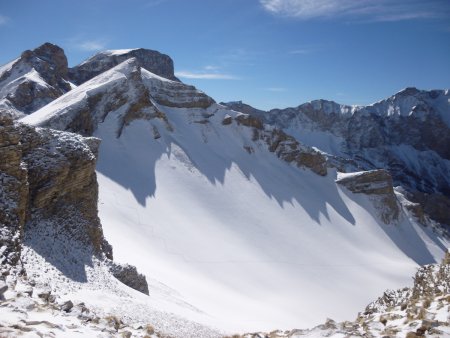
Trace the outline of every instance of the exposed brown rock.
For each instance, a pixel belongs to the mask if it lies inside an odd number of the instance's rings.
[[[256,134],[254,137],[260,137],[266,142],[269,148],[269,151],[273,152],[281,159],[289,163],[294,162],[299,167],[305,167],[310,169],[317,174],[323,176],[327,176],[327,167],[326,158],[319,152],[311,148],[302,145],[293,137],[278,129],[274,129],[270,131],[264,131]]]
[[[80,243],[88,255],[95,255],[101,258],[112,259],[112,248],[105,239],[97,212],[98,189],[95,168],[100,140],[92,137],[85,137],[75,134],[43,128],[36,128],[13,122],[11,116],[0,114],[0,182],[0,247],[1,273],[5,275],[10,273],[11,269],[20,270],[19,260],[24,239],[29,245],[36,245],[37,251],[48,246],[44,242],[49,239],[44,233],[49,233],[52,241],[59,240],[64,250],[71,251],[70,244],[64,244],[68,238],[73,243]],[[109,262],[118,278],[126,284],[148,294],[148,287],[144,276],[138,274],[134,267]]]
[[[392,178],[386,170],[381,169],[377,170],[367,171],[346,175],[336,180],[337,183],[342,185],[354,193],[362,193],[377,197],[376,205],[381,212],[381,219],[387,224],[397,220],[400,214],[400,209],[393,188],[393,183]]]
[[[28,191],[27,172],[22,162],[22,151],[20,143],[20,134],[13,124],[12,118],[7,115],[0,114],[0,220],[0,248],[4,248],[0,253],[0,272],[2,275],[9,274],[9,269],[17,264],[20,256],[20,247],[23,234],[23,227],[25,222]]]
[[[223,125],[229,125],[231,124],[233,120],[231,116],[227,114],[226,114],[223,119],[222,122]]]
[[[240,113],[236,115],[235,120],[236,120],[238,124],[243,125],[248,127],[252,127],[258,129],[263,129],[263,123],[261,119],[248,114],[247,114]]]

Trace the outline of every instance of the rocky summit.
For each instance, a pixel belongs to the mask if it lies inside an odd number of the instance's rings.
[[[7,110],[16,117],[19,117],[33,112],[67,92],[72,88],[68,78],[68,66],[67,59],[63,50],[59,47],[50,43],[46,43],[35,49],[24,51],[21,56],[0,68],[0,109]]]
[[[174,75],[174,67],[172,59],[168,56],[157,51],[141,48],[135,49],[117,50],[101,52],[97,54],[80,64],[70,69],[69,74],[70,78],[75,84],[79,85],[112,68],[129,59],[134,58],[139,66],[155,74],[165,78],[180,82]]]

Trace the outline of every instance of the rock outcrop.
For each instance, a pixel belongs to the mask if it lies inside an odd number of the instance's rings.
[[[252,137],[253,141],[263,141],[270,152],[275,153],[277,157],[286,162],[293,163],[300,168],[308,168],[318,175],[327,176],[327,159],[318,151],[310,147],[304,145],[299,142],[293,137],[287,134],[280,129],[265,126],[262,119],[255,115],[238,112],[234,118],[237,124],[250,128],[253,133]],[[232,124],[233,118],[227,113],[222,120],[222,125],[227,126]],[[243,146],[249,154],[254,150],[248,146]]]
[[[14,123],[11,116],[3,114],[0,117],[0,152],[2,160],[0,166],[0,176],[2,183],[0,187],[1,204],[0,213],[0,258],[3,277],[12,273],[23,273],[20,260],[21,252],[24,241],[50,259],[64,261],[64,253],[69,254],[74,242],[88,255],[95,255],[108,261],[112,259],[112,249],[105,239],[97,212],[98,189],[95,170],[98,149],[100,140],[92,137],[87,138],[79,135],[50,129],[32,127],[18,123]],[[122,267],[112,262],[118,271],[129,271],[135,273],[129,275],[127,285],[133,286],[131,281],[135,275],[139,291],[145,291],[146,280],[129,266]],[[59,248],[64,252],[53,252],[46,241],[52,242],[55,247]]]
[[[19,58],[11,62],[0,69],[0,108],[6,109],[13,112],[15,116],[19,117],[25,114],[29,114],[37,110],[70,90],[71,86],[68,80],[68,66],[67,59],[63,50],[59,47],[50,43],[46,43],[36,49],[23,52]]]
[[[326,158],[319,152],[309,147],[302,145],[293,137],[278,129],[274,129],[258,133],[256,128],[254,135],[255,138],[260,138],[265,141],[269,148],[269,151],[273,152],[281,159],[289,163],[294,163],[299,167],[304,167],[308,168],[318,175],[325,176],[327,175],[327,165]]]
[[[376,206],[381,212],[381,217],[385,224],[389,224],[392,222],[397,220],[400,214],[400,209],[393,188],[393,183],[391,175],[385,170],[382,169],[378,170],[367,171],[345,174],[340,174],[335,182],[344,186],[354,193],[363,193],[375,197]]]
[[[172,59],[168,56],[157,51],[140,48],[139,49],[119,50],[115,50],[100,52],[82,63],[74,67],[69,70],[69,77],[75,84],[79,85],[110,69],[131,58],[135,58],[139,66],[161,77],[175,81],[179,81],[174,74],[174,67]]]
[[[139,273],[135,267],[128,264],[123,264],[123,265],[111,262],[109,266],[112,275],[124,284],[130,287],[147,295],[149,295],[149,291],[147,282],[145,276]]]

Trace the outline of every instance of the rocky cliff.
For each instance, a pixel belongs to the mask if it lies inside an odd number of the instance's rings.
[[[28,245],[39,251],[49,260],[57,260],[61,265],[65,259],[64,251],[70,258],[71,247],[76,243],[81,246],[86,254],[101,257],[109,262],[112,258],[112,249],[105,239],[97,212],[98,189],[95,170],[98,147],[101,140],[92,137],[88,138],[75,134],[48,129],[36,128],[13,122],[12,117],[2,113],[0,123],[0,152],[1,156],[0,175],[2,183],[0,191],[1,196],[0,221],[0,257],[3,276],[25,273],[20,259],[23,244]],[[127,284],[147,293],[148,289],[144,277],[128,266],[123,266],[110,262],[111,271]],[[128,276],[124,280],[122,271],[128,271]]]

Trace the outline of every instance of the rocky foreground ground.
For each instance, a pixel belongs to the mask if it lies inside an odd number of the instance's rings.
[[[380,298],[368,305],[364,311],[358,314],[356,320],[337,323],[330,318],[323,324],[311,329],[296,329],[288,331],[275,331],[268,333],[261,332],[227,336],[229,338],[270,338],[293,337],[380,337],[388,338],[401,337],[411,338],[418,337],[450,337],[450,253],[447,253],[441,264],[426,265],[420,268],[414,277],[414,286],[393,291],[388,289]],[[53,292],[48,287],[37,285],[31,280],[20,278],[12,282],[0,282],[0,337],[160,337],[171,337],[156,331],[151,323],[134,322],[131,318],[126,319],[110,314],[106,315],[88,307],[83,303],[75,303]],[[219,333],[211,331],[211,337],[220,337]]]
[[[364,311],[359,313],[355,321],[347,321],[338,323],[329,318],[325,323],[314,328],[305,330],[275,331],[268,333],[261,332],[230,336],[229,338],[270,338],[293,337],[361,337],[370,338],[374,337],[393,338],[440,337],[438,338],[450,337],[450,251],[440,264],[434,264],[421,267],[414,277],[414,283],[412,287],[407,287],[395,291],[387,290],[380,298],[368,305]]]

